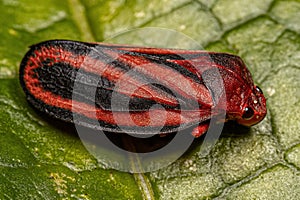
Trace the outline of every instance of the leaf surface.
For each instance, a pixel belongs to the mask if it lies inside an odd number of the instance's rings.
[[[269,0],[265,1],[211,0],[141,1],[137,0],[129,1],[119,0],[115,1],[75,0],[62,1],[56,0],[46,0],[38,3],[30,0],[3,0],[0,4],[1,17],[0,22],[0,152],[0,199],[159,199],[297,199],[300,195],[300,115],[298,111],[300,106],[300,1],[296,0],[281,1]],[[157,171],[136,175],[111,169],[96,159],[87,151],[74,131],[67,125],[56,123],[41,115],[28,105],[18,80],[19,63],[30,45],[49,39],[66,39],[88,41],[109,41],[127,44],[152,45],[151,35],[146,35],[142,32],[131,32],[130,30],[147,27],[158,27],[164,29],[173,29],[190,37],[206,50],[228,52],[241,56],[251,72],[254,80],[262,89],[267,98],[268,115],[261,123],[246,130],[237,126],[225,126],[221,137],[208,155],[203,156],[200,151],[203,138],[197,139],[185,154],[172,164]],[[174,43],[177,38],[171,35],[168,41],[162,40],[162,46]]]

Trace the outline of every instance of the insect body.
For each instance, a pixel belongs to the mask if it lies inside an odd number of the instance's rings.
[[[114,45],[99,43],[88,43],[72,41],[52,40],[33,45],[22,60],[20,68],[20,81],[29,102],[37,109],[55,118],[85,126],[102,130],[116,132],[127,132],[140,134],[157,132],[158,127],[160,133],[170,133],[192,126],[196,126],[192,134],[197,137],[206,132],[211,117],[226,112],[226,117],[223,121],[234,120],[243,125],[250,126],[259,122],[266,116],[266,101],[261,90],[254,85],[250,74],[242,61],[239,57],[224,53],[217,53],[198,51],[135,47],[122,45]],[[220,109],[216,109],[217,105],[221,105]],[[218,101],[223,98],[223,103]]]

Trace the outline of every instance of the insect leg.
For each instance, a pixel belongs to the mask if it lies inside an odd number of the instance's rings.
[[[205,121],[205,122],[200,123],[198,126],[193,129],[192,134],[195,138],[197,138],[201,136],[202,135],[207,132],[209,125],[209,121]]]

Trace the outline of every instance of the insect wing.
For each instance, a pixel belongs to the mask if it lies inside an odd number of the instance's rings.
[[[158,55],[158,49],[148,49],[149,53],[142,52],[143,48],[134,48],[133,52],[125,46],[111,46],[70,41],[48,41],[32,46],[22,61],[20,69],[20,81],[30,103],[39,110],[59,119],[80,124],[89,127],[111,131],[120,132],[118,125],[132,127],[132,132],[138,132],[138,127],[149,126],[148,130],[141,127],[141,131],[151,132],[151,127],[162,126],[161,132],[174,132],[180,127],[184,128],[200,122],[209,119],[211,100],[207,88],[201,83],[201,79],[190,70],[170,61],[170,58],[181,56],[169,49],[169,55],[163,51]],[[153,115],[158,119],[165,118],[165,121],[150,119],[149,108],[156,104],[163,106],[152,110]],[[115,106],[116,110],[112,113],[111,100],[114,94],[119,101]],[[80,120],[73,121],[73,113],[80,114]],[[79,82],[79,87],[76,87],[75,96],[73,88],[75,82]],[[199,101],[199,105],[191,107],[187,106]],[[121,119],[121,124],[116,123],[115,117]],[[188,109],[181,110],[183,106]],[[203,109],[199,110],[202,105]]]

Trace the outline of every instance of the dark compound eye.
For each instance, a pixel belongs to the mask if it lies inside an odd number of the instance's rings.
[[[254,112],[252,108],[250,107],[245,107],[244,110],[244,114],[243,112],[242,118],[248,120],[252,118],[254,114]]]
[[[262,90],[257,86],[256,85],[256,89],[259,93],[263,94]]]

